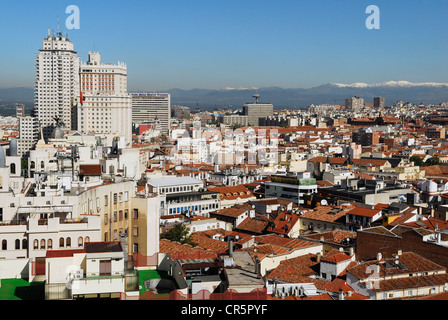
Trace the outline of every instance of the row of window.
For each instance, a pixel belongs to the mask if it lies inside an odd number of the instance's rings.
[[[33,250],[42,250],[53,249],[53,239],[40,239],[42,240],[35,239],[33,242]],[[15,245],[14,248],[17,250],[24,249],[28,249],[28,243],[27,239],[17,239],[14,241]],[[59,240],[59,248],[71,248],[71,237],[63,238],[62,236]],[[84,237],[86,238],[80,237],[78,239],[78,247],[83,247],[84,242],[90,242],[90,237]],[[8,250],[8,241],[5,239],[3,239],[1,245],[2,250]]]

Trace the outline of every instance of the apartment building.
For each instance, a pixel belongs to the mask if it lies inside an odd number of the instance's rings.
[[[39,136],[39,120],[35,117],[28,116],[24,117],[19,117],[19,136],[17,140],[18,144],[18,154],[22,156],[29,156],[29,151],[34,147],[38,140]]]
[[[40,125],[43,131],[44,139],[48,139],[51,135],[58,121],[62,122],[67,130],[73,128],[73,111],[79,100],[79,73],[80,58],[78,57],[73,44],[68,38],[58,31],[57,35],[48,33],[47,37],[42,41],[42,47],[36,57],[35,106],[34,114],[38,119]]]
[[[356,111],[362,109],[364,106],[364,99],[356,96],[353,97],[345,99],[345,109],[351,111]]]
[[[312,178],[310,172],[298,172],[297,174],[289,175],[271,175],[271,181],[265,181],[265,194],[266,198],[273,197],[279,198],[279,199],[291,201],[299,205],[304,205],[305,201],[304,197],[308,194],[317,193],[317,188],[316,179]]]
[[[400,249],[395,255],[384,257],[379,252],[377,259],[358,264],[356,266],[347,268],[346,272],[347,284],[356,291],[355,292],[368,297],[374,300],[385,300],[421,297],[435,294],[445,292],[448,279],[448,274],[446,274],[446,268],[418,255],[412,252],[402,252]]]
[[[203,181],[189,177],[163,177],[161,178],[152,178],[148,183],[148,191],[159,194],[161,202],[160,206],[161,208],[160,215],[181,214],[197,215],[200,216],[209,217],[209,213],[220,209],[220,193],[206,190]]]

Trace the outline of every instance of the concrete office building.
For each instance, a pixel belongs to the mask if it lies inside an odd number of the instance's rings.
[[[310,172],[299,172],[295,175],[271,175],[271,181],[267,181],[265,184],[265,194],[266,198],[276,198],[280,199],[294,202],[300,206],[305,204],[305,196],[313,193],[317,193],[317,187],[316,179],[312,178]]]
[[[273,105],[268,103],[258,103],[259,96],[260,95],[256,94],[252,96],[256,99],[254,103],[247,103],[243,105],[243,113],[247,118],[247,122],[249,126],[259,126],[260,118],[265,118],[274,115],[274,110]]]
[[[383,97],[375,97],[374,100],[374,108],[377,109],[384,108],[385,106],[385,98]]]
[[[345,109],[348,110],[354,111],[362,109],[364,106],[364,99],[356,96],[346,99],[345,100]]]
[[[151,123],[158,123],[162,132],[168,132],[170,127],[171,113],[171,103],[170,94],[166,93],[132,93],[132,123],[136,124]]]
[[[42,47],[36,57],[35,105],[34,114],[38,119],[40,125],[43,129],[44,138],[47,139],[51,136],[56,124],[56,119],[63,123],[66,129],[72,129],[73,107],[78,103],[79,89],[79,73],[80,58],[78,57],[73,44],[68,38],[61,33],[53,34],[49,31],[47,37],[43,40]]]

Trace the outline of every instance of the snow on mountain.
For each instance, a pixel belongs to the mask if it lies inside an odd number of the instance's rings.
[[[407,81],[386,81],[388,82],[383,82],[374,84],[360,83],[345,84],[339,83],[331,83],[329,84],[336,87],[345,88],[368,88],[391,87],[443,87],[448,86],[448,83],[423,82],[421,83],[414,83]]]

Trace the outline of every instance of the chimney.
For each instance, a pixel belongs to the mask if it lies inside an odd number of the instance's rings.
[[[317,263],[320,263],[321,257],[321,253],[319,252],[317,253],[316,254],[316,259]]]
[[[354,255],[354,249],[355,248],[351,247],[349,249],[349,255],[352,256]]]
[[[257,276],[257,279],[260,279],[261,277],[261,264],[259,258],[258,260],[258,255],[256,255],[255,258],[255,272]]]
[[[344,300],[344,296],[343,291],[342,289],[339,289],[338,298],[340,300]]]
[[[379,262],[382,258],[382,254],[381,253],[377,253],[377,261]]]
[[[229,243],[229,255],[232,259],[233,255],[233,240],[230,240]]]

